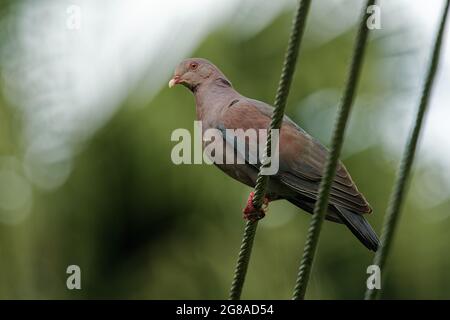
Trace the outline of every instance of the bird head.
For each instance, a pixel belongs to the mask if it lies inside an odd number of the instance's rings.
[[[177,84],[181,84],[187,87],[192,91],[195,91],[197,87],[201,84],[218,78],[222,78],[226,79],[219,69],[206,59],[196,58],[190,58],[183,61],[176,67],[173,78],[169,82],[169,87],[171,88]]]

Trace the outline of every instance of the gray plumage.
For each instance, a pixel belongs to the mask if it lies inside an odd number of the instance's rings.
[[[196,109],[197,119],[202,121],[204,131],[210,128],[221,130],[226,148],[223,152],[235,152],[245,164],[215,164],[224,172],[235,179],[251,187],[255,186],[260,164],[251,164],[249,158],[255,150],[237,150],[225,133],[225,129],[268,129],[270,122],[273,108],[265,103],[246,97],[240,94],[232,87],[231,83],[219,69],[206,59],[194,58],[182,61],[176,69],[175,74],[169,85],[182,84],[189,88],[194,94],[196,102]],[[328,153],[326,148],[292,121],[289,117],[285,116],[280,132],[279,157],[279,170],[277,174],[270,177],[266,196],[270,201],[285,199],[309,213],[313,212],[314,205],[318,195],[318,190]],[[332,186],[329,201],[329,207],[326,219],[335,222],[345,224],[356,237],[370,250],[376,251],[379,244],[378,237],[362,214],[371,213],[372,209],[364,197],[357,188],[350,175],[343,164],[339,162],[335,177]],[[262,141],[257,141],[257,145]]]

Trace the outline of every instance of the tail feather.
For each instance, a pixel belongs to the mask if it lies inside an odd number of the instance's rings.
[[[315,203],[310,200],[306,199],[300,199],[294,197],[290,198],[286,198],[287,200],[296,206],[311,214],[313,213],[314,208],[314,204]],[[329,210],[326,215],[325,219],[336,223],[342,223],[340,216],[333,211]]]
[[[379,241],[378,237],[375,232],[367,221],[362,215],[355,213],[343,208],[336,206],[336,210],[342,221],[359,240],[369,249],[376,252],[379,246]]]
[[[379,244],[379,239],[375,232],[370,225],[362,215],[349,211],[349,210],[335,205],[330,207],[325,218],[331,221],[345,224],[364,246],[373,251],[377,251]],[[314,207],[314,202],[307,199],[300,199],[296,196],[291,198],[287,198],[288,201],[307,212],[312,214]]]

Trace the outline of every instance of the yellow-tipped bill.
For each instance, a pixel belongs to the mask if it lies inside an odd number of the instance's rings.
[[[177,82],[175,78],[174,78],[170,80],[168,84],[169,88],[172,88],[175,84],[176,86]]]

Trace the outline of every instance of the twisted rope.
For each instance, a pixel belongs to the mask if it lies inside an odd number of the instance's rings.
[[[272,138],[271,134],[272,130],[280,128],[283,119],[285,107],[295,69],[297,58],[302,37],[304,32],[307,14],[310,6],[311,0],[300,0],[297,11],[294,19],[288,46],[278,87],[275,100],[273,113],[261,168],[256,182],[255,191],[253,199],[253,206],[257,209],[261,208],[263,200],[267,187],[269,176],[261,174],[262,169],[271,166],[267,156],[271,154],[271,144]],[[235,269],[234,277],[230,291],[229,299],[234,300],[240,299],[253,244],[258,222],[256,221],[248,221],[246,225]]]
[[[383,270],[392,245],[394,233],[399,219],[402,205],[404,200],[407,184],[414,158],[423,121],[427,108],[429,99],[439,60],[439,55],[441,47],[447,16],[449,10],[450,0],[447,0],[442,16],[438,32],[435,41],[432,55],[422,93],[416,117],[415,123],[402,157],[393,191],[391,194],[389,204],[384,221],[383,226],[381,240],[381,245],[374,258],[373,264],[379,266],[380,270]],[[367,289],[365,296],[366,300],[376,299],[379,290],[371,289]]]
[[[275,99],[274,106],[275,108],[272,117],[265,150],[264,154],[263,167],[269,167],[271,162],[267,160],[267,155],[271,155],[271,150],[272,130],[276,129],[280,129],[283,120],[286,103],[289,93],[298,55],[300,43],[304,32],[304,27],[306,22],[306,18],[310,4],[310,0],[304,0],[299,2],[298,10],[293,23],[291,34],[279,83]],[[253,205],[256,209],[261,207],[269,179],[270,176],[261,174],[260,172],[257,179],[253,201]]]
[[[368,17],[367,8],[375,3],[375,0],[368,0],[364,9],[360,22],[351,64],[345,89],[340,105],[335,123],[329,156],[328,156],[323,177],[320,184],[318,198],[314,208],[314,212],[310,224],[294,290],[293,299],[298,300],[304,298],[311,270],[314,257],[317,247],[322,224],[328,208],[328,203],[331,186],[335,175],[339,157],[343,142],[345,130],[357,86],[362,64],[368,36],[368,30],[366,23]]]

